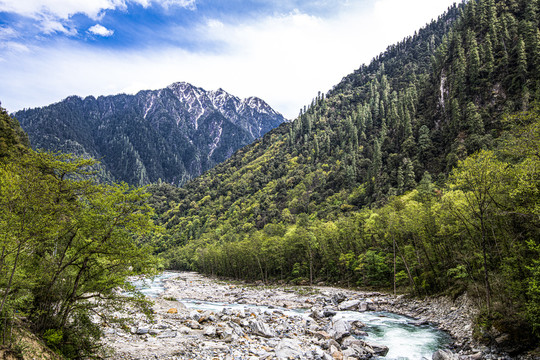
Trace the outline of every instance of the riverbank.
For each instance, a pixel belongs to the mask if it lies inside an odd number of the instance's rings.
[[[365,336],[372,322],[380,323],[389,322],[392,314],[378,313],[367,321],[361,321],[372,311],[388,311],[414,317],[418,320],[409,319],[403,326],[415,326],[422,331],[428,331],[427,323],[433,323],[452,334],[456,355],[442,350],[432,358],[476,359],[506,359],[486,348],[475,347],[472,341],[472,324],[476,314],[472,305],[463,297],[454,302],[442,298],[425,301],[407,299],[402,296],[394,297],[383,293],[357,291],[328,287],[297,287],[236,284],[211,279],[195,273],[184,272],[163,280],[165,289],[154,301],[155,320],[148,323],[140,313],[129,314],[136,322],[130,329],[105,328],[104,344],[114,351],[110,358],[121,359],[262,359],[289,358],[312,359],[367,359],[387,355],[391,357],[401,355],[396,350],[377,343],[369,336]],[[431,358],[436,346],[432,351],[427,348],[423,353],[415,353],[416,358]],[[345,313],[357,317],[346,320],[335,314]],[[224,303],[238,304],[234,306],[219,306]],[[247,305],[259,305],[254,308]]]

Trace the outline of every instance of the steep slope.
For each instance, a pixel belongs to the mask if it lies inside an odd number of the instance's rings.
[[[0,161],[9,156],[19,154],[24,151],[24,149],[29,147],[29,143],[28,136],[24,132],[17,121],[9,116],[5,110],[0,107]]]
[[[162,250],[186,244],[218,229],[221,236],[231,241],[240,239],[251,232],[273,223],[293,223],[299,214],[308,214],[317,218],[333,218],[412,187],[416,179],[412,162],[406,153],[391,155],[380,150],[386,144],[402,144],[404,137],[412,134],[411,115],[403,115],[417,106],[421,84],[425,83],[431,71],[431,58],[458,15],[458,9],[453,7],[444,15],[421,30],[415,35],[392,47],[372,61],[369,66],[363,66],[336,86],[326,97],[320,93],[293,123],[283,124],[253,144],[238,151],[225,163],[184,186],[180,191],[184,198],[164,217],[172,231],[168,240],[161,243]],[[391,174],[380,174],[384,162],[391,162]],[[405,180],[397,184],[397,171],[407,171]],[[382,181],[395,184],[392,189],[377,184]],[[383,112],[395,112],[391,121]]]
[[[293,224],[305,215],[314,220],[333,220],[370,206],[382,204],[390,197],[414,189],[424,178],[433,179],[442,184],[457,161],[479,149],[491,147],[502,130],[501,115],[524,108],[538,96],[538,51],[539,47],[537,2],[526,2],[483,0],[448,9],[447,13],[418,32],[415,36],[405,39],[347,77],[325,96],[319,95],[293,123],[283,124],[253,144],[240,150],[227,161],[179,190],[179,202],[163,217],[171,231],[159,244],[161,251],[167,251],[174,266],[192,266],[194,259],[202,260],[193,251],[203,243],[233,242],[251,238],[256,231],[277,224]],[[507,65],[521,63],[525,58],[530,61],[516,67]],[[186,245],[184,253],[176,250]]]
[[[154,242],[171,267],[195,269],[202,272],[245,279],[284,279],[292,282],[310,284],[321,280],[345,285],[390,289],[419,295],[442,294],[454,296],[467,292],[480,310],[475,329],[466,330],[480,342],[515,355],[538,344],[540,333],[540,226],[540,166],[538,152],[540,141],[540,14],[538,1],[480,0],[458,5],[413,36],[396,45],[344,79],[325,96],[320,94],[293,123],[283,124],[258,141],[238,151],[229,160],[177,190],[157,186],[152,189],[168,231]],[[167,212],[166,193],[177,201]]]
[[[102,163],[101,175],[111,180],[125,181],[131,184],[144,185],[161,179],[166,182],[180,184],[200,174],[228,158],[234,151],[258,138],[286,120],[262,100],[252,97],[242,100],[222,90],[210,91],[182,82],[173,84],[164,89],[152,91],[142,91],[135,95],[122,95],[81,98],[74,96],[47,107],[20,111],[14,115],[28,133],[33,147],[68,152],[100,159]]]

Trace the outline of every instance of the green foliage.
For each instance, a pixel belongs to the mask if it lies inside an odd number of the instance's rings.
[[[538,7],[530,7],[527,2],[480,0],[457,5],[413,36],[389,48],[384,53],[346,77],[326,95],[319,94],[294,122],[282,125],[259,140],[235,153],[227,162],[186,184],[160,218],[169,231],[156,241],[169,266],[246,279],[281,279],[311,282],[319,280],[344,284],[389,288],[394,282],[399,289],[419,295],[439,293],[459,294],[465,290],[477,298],[489,322],[502,313],[536,324],[535,255],[526,241],[539,238],[539,125],[540,111],[536,101],[540,92],[539,54]]]
[[[134,189],[124,185],[99,185],[92,179],[86,169],[94,164],[93,160],[83,160],[67,155],[29,152],[25,156],[0,164],[0,236],[1,296],[0,309],[2,313],[25,313],[34,331],[42,336],[67,358],[77,358],[94,353],[99,347],[100,328],[89,319],[98,307],[105,315],[114,309],[122,309],[128,301],[144,310],[147,305],[140,297],[127,297],[119,295],[115,290],[127,284],[127,276],[150,271],[155,265],[149,248],[138,246],[137,238],[160,229],[152,224],[153,211],[146,202],[148,196],[143,189]]]
[[[18,122],[7,114],[6,110],[0,107],[0,161],[5,161],[4,157],[13,156],[18,156],[25,152],[29,146],[28,137],[21,128]]]
[[[57,350],[61,343],[63,339],[63,331],[61,330],[49,329],[44,332],[43,337],[49,347],[50,347]]]

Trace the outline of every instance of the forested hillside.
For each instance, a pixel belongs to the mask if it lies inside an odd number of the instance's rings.
[[[17,121],[12,118],[7,114],[6,110],[0,107],[0,159],[4,158],[11,155],[19,154],[29,147],[29,143],[27,134],[22,129]]]
[[[157,196],[168,232],[156,240],[156,246],[173,268],[190,268],[213,274],[261,280],[280,279],[308,283],[321,280],[361,286],[386,288],[397,287],[419,295],[443,292],[459,294],[467,290],[484,310],[477,335],[489,337],[492,323],[499,329],[515,327],[523,340],[539,328],[539,240],[538,108],[533,104],[540,99],[540,38],[538,1],[480,0],[456,6],[411,37],[390,47],[368,65],[347,76],[326,95],[319,94],[293,123],[280,126],[255,143],[238,151],[231,159],[177,190],[168,189],[177,199],[169,208]],[[167,189],[154,186],[154,192],[167,193]]]
[[[104,185],[98,183],[89,170],[95,161],[76,158],[68,154],[35,152],[29,148],[28,141],[17,122],[8,116],[4,109],[0,108],[0,317],[0,334],[2,354],[10,354],[19,358],[35,358],[34,348],[27,348],[25,336],[30,331],[39,336],[46,345],[63,357],[76,359],[99,356],[103,347],[99,342],[102,332],[98,322],[123,322],[127,320],[111,313],[116,309],[121,309],[130,304],[147,313],[147,301],[138,296],[126,296],[118,292],[118,287],[133,288],[126,278],[130,275],[151,273],[157,264],[149,248],[140,245],[135,239],[160,230],[152,221],[153,210],[147,203],[148,196],[143,188],[136,189],[123,185]]]
[[[41,108],[21,110],[14,115],[28,133],[33,148],[69,153],[101,160],[96,168],[101,179],[105,181],[121,181],[140,186],[159,181],[180,185],[227,159],[234,151],[248,144],[286,120],[259,98],[251,97],[242,100],[221,89],[214,91],[207,91],[184,82],[172,84],[165,89],[141,91],[135,95],[122,94],[113,96],[88,97],[84,98],[72,96],[58,103]]]

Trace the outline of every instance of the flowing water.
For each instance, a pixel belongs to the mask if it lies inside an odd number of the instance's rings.
[[[386,312],[377,312],[337,311],[334,320],[343,319],[349,321],[359,320],[367,326],[363,330],[368,333],[367,341],[378,343],[389,347],[389,351],[384,359],[401,360],[409,359],[414,360],[425,358],[430,359],[433,352],[444,347],[450,343],[451,339],[448,334],[430,325],[418,325],[414,323],[414,319],[408,317]],[[277,311],[289,316],[309,316],[305,311],[274,307],[201,301],[189,299],[184,299],[180,301],[188,308],[206,311],[219,312],[226,308],[237,310],[243,309],[247,312],[270,313]],[[150,280],[136,280],[134,283],[144,295],[155,297],[164,291],[164,280],[178,274],[170,272],[166,272]]]

